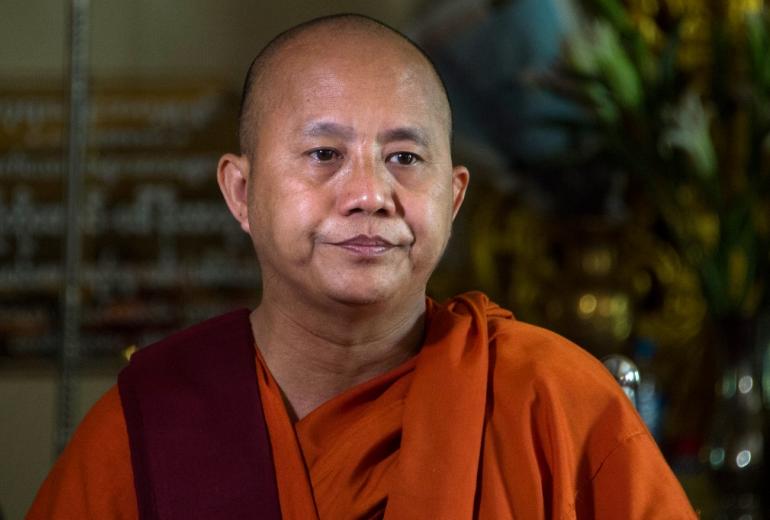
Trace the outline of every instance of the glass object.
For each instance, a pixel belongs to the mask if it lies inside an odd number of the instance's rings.
[[[638,408],[638,392],[640,380],[640,375],[637,366],[627,357],[617,354],[612,354],[602,359],[603,363],[621,387],[634,406]]]
[[[663,400],[659,383],[654,364],[654,359],[656,352],[656,344],[651,338],[641,338],[636,341],[634,351],[634,357],[640,372],[640,379],[637,398],[637,406],[640,415],[655,439],[660,443],[661,437],[663,410]]]
[[[717,519],[756,520],[762,518],[761,489],[764,466],[764,452],[765,436],[763,420],[762,392],[759,374],[759,349],[757,343],[756,319],[722,319],[720,328],[724,363],[716,389],[716,396],[711,433],[706,455],[714,483],[720,494]]]

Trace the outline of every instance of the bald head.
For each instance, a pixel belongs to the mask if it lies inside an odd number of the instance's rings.
[[[403,62],[405,68],[414,68],[415,81],[423,83],[429,93],[426,100],[444,115],[448,135],[451,135],[451,110],[444,84],[434,65],[422,49],[400,32],[376,20],[358,14],[340,14],[314,19],[289,29],[276,37],[263,48],[253,61],[247,73],[242,93],[239,120],[239,142],[242,154],[251,155],[256,143],[256,134],[254,130],[260,123],[262,113],[280,93],[280,78],[285,79],[285,64],[300,55],[323,61],[337,51],[349,49],[363,43],[375,44],[378,50],[377,55],[372,55],[370,60],[378,60],[380,54],[390,53]],[[308,81],[301,75],[291,75],[290,81]]]

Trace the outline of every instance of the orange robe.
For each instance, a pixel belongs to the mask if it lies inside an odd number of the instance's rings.
[[[288,519],[392,518],[401,519],[605,518],[609,519],[696,518],[685,495],[637,414],[610,375],[594,358],[555,334],[518,322],[479,293],[468,293],[441,307],[429,300],[426,340],[418,355],[396,369],[342,393],[292,425],[278,387],[258,354],[257,375],[274,457],[282,515]],[[27,518],[137,518],[127,434],[117,389],[113,388],[91,410],[40,490]]]

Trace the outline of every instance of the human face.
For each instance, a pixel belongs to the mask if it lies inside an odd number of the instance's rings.
[[[261,264],[264,296],[283,298],[292,294],[322,302],[334,301],[349,304],[366,304],[424,297],[425,286],[448,241],[452,220],[459,209],[469,177],[466,169],[451,165],[448,123],[439,88],[424,63],[403,45],[363,40],[319,52],[315,46],[298,44],[284,53],[266,104],[259,113],[254,151],[248,159],[247,220],[241,224],[250,233]]]

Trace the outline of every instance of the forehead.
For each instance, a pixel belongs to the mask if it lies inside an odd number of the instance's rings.
[[[338,113],[354,122],[358,118],[374,114],[386,124],[388,118],[397,119],[391,123],[403,123],[402,119],[417,119],[424,125],[437,125],[448,134],[449,114],[442,87],[426,59],[409,44],[392,36],[352,34],[332,36],[322,33],[312,33],[286,44],[271,60],[260,83],[260,108],[269,114],[281,113],[285,120],[326,116],[330,113]]]

